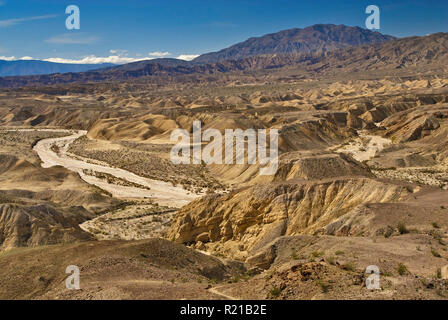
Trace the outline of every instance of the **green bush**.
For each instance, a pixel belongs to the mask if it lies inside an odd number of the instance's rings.
[[[400,234],[405,234],[409,233],[409,231],[404,223],[399,223],[397,227],[398,230]]]
[[[439,229],[440,227],[437,222],[433,222],[432,225],[434,228]]]
[[[336,261],[334,256],[330,256],[326,258],[326,262],[330,264],[331,265],[335,265]]]
[[[326,293],[331,289],[332,285],[325,281],[319,280],[317,283],[323,293]]]
[[[312,251],[312,256],[316,258],[317,257],[319,257],[323,255],[323,252],[315,251],[313,253]]]
[[[408,269],[407,269],[406,265],[402,264],[404,263],[399,263],[397,270],[397,271],[400,276],[406,275],[408,273]]]
[[[434,257],[441,258],[441,256],[436,250],[432,249],[431,248],[431,252]]]
[[[345,263],[342,267],[344,270],[348,271],[352,271],[352,272],[356,270],[354,269],[356,269],[354,264],[350,262],[349,263]]]
[[[269,291],[269,293],[270,297],[275,298],[279,297],[282,291],[279,287],[276,286],[272,287]]]

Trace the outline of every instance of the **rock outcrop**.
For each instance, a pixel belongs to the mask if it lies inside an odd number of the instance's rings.
[[[60,211],[48,205],[33,205],[29,206],[16,204],[2,204],[0,207],[0,250],[10,249],[16,247],[35,246],[91,240],[93,239],[91,235],[81,230],[78,225],[87,219],[89,215],[76,214]]]
[[[227,194],[206,196],[182,208],[175,217],[169,232],[169,237],[179,243],[193,244],[199,241],[205,242],[206,246],[238,258],[244,259],[249,252],[262,247],[267,243],[282,235],[314,234],[333,221],[363,203],[389,202],[399,200],[409,192],[403,187],[378,181],[368,178],[356,177],[317,181],[293,180],[287,182],[258,185]]]
[[[419,107],[406,111],[400,112],[386,119],[381,125],[387,128],[386,135],[396,141],[401,143],[413,141],[421,139],[429,135],[434,131],[440,128],[440,123],[438,119],[439,117],[448,116],[448,107],[438,107],[429,107],[423,108]]]

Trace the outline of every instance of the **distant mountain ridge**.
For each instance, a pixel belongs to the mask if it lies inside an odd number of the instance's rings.
[[[20,76],[35,75],[50,74],[59,73],[78,72],[82,72],[114,66],[114,64],[107,63],[103,64],[76,64],[56,63],[38,60],[18,60],[12,61],[0,60],[0,77],[11,76]]]
[[[366,44],[382,43],[396,38],[386,35],[358,27],[352,27],[343,25],[323,24],[318,24],[302,29],[295,28],[265,35],[261,37],[254,37],[217,52],[207,53],[200,56],[193,60],[194,63],[213,63],[225,60],[233,60],[247,58],[253,56],[271,54],[285,54],[300,53],[307,54],[322,53],[339,49]]]
[[[322,53],[364,44],[382,43],[396,38],[357,27],[351,27],[343,25],[319,24],[302,29],[291,29],[252,38],[217,52],[203,54],[191,62],[177,59],[156,59],[131,63],[118,66],[111,64],[76,64],[56,63],[38,60],[24,60],[10,61],[0,60],[0,77],[15,76],[47,75],[61,73],[84,72],[99,69],[116,70],[121,72],[126,71],[130,72],[144,69],[147,64],[156,64],[162,67],[188,67],[194,65],[208,64],[228,60],[237,60],[260,55],[283,54],[309,54]]]
[[[214,63],[206,63],[202,64],[173,59],[161,59],[142,61],[124,65],[91,71],[75,73],[0,78],[0,87],[18,87],[30,85],[44,85],[109,81],[125,81],[145,77],[152,77],[158,81],[185,81],[185,75],[199,76],[218,75],[227,73],[240,74],[275,72],[281,75],[282,72],[293,73],[302,77],[308,77],[330,75],[340,75],[359,72],[380,71],[392,74],[398,70],[406,72],[420,72],[424,70],[438,72],[448,71],[448,33],[438,33],[422,37],[414,37],[395,39],[383,42],[353,46],[336,50],[311,53],[269,54],[253,56],[247,58],[224,60]]]

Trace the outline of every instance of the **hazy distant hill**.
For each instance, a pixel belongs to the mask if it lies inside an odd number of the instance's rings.
[[[37,60],[24,60],[10,61],[0,60],[0,76],[16,76],[37,75],[58,73],[77,72],[81,72],[113,66],[113,64],[66,64],[49,62]]]
[[[168,67],[187,66],[191,65],[191,62],[183,60],[171,58],[163,58],[157,59],[146,60],[125,64],[118,66],[114,66],[110,68],[104,69],[104,71],[133,71],[140,70],[144,68],[148,65],[153,65],[157,64],[163,67]]]
[[[301,29],[291,29],[265,35],[261,37],[255,37],[222,50],[218,52],[204,54],[193,60],[194,63],[210,63],[232,59],[240,59],[258,55],[273,54],[281,54],[302,53],[307,54],[320,53],[348,47],[366,44],[379,43],[394,39],[393,37],[357,27],[351,27],[343,25],[320,24]]]

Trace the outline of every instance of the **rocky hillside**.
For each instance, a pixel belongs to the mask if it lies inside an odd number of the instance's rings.
[[[96,214],[118,206],[121,202],[106,195],[86,184],[78,175],[60,167],[56,167],[45,169],[28,161],[9,155],[0,154],[0,180],[1,184],[0,193],[0,251],[6,250],[18,247],[29,247],[91,240],[92,236],[80,229],[79,224],[93,218]],[[20,147],[20,143],[16,143],[16,148]],[[3,140],[1,148],[5,148]]]
[[[63,246],[46,246],[35,248],[17,249],[0,256],[0,281],[2,285],[0,289],[0,299],[60,299],[64,300],[133,299],[145,300],[172,299],[223,299],[209,290],[210,284],[219,281],[227,281],[234,276],[244,272],[242,265],[207,255],[162,239],[148,239],[141,241],[109,241],[76,243]],[[80,266],[81,274],[81,290],[69,290],[65,289],[66,269],[70,265]]]
[[[413,37],[393,40],[384,43],[360,46],[328,53],[319,58],[320,61],[312,65],[317,71],[322,72],[326,71],[330,72],[334,72],[338,69],[344,70],[344,72],[354,72],[362,70],[376,70],[387,69],[392,70],[409,69],[414,67],[418,67],[425,70],[431,69],[435,70],[441,66],[445,66],[448,60],[448,54],[446,49],[448,44],[448,34],[444,33],[438,33],[422,37]]]
[[[248,253],[262,247],[276,238],[285,235],[314,234],[339,217],[345,214],[362,203],[371,203],[397,201],[409,192],[402,187],[365,178],[340,178],[331,180],[315,181],[293,180],[282,183],[259,185],[223,195],[212,195],[201,198],[182,208],[175,217],[169,234],[172,239],[180,243],[195,244],[200,247],[205,243],[224,253],[237,258],[246,258]]]
[[[82,210],[73,213],[57,210],[50,206],[45,204],[28,206],[17,204],[0,204],[0,250],[10,249],[17,247],[35,246],[91,240],[92,236],[80,229],[78,224],[92,217]]]
[[[344,48],[366,44],[379,43],[394,39],[393,37],[357,27],[349,27],[344,25],[318,24],[302,29],[295,28],[265,35],[261,37],[255,37],[222,50],[218,52],[204,54],[192,61],[196,63],[213,63],[225,60],[230,60],[241,59],[259,55],[301,53],[306,54],[321,53]]]

